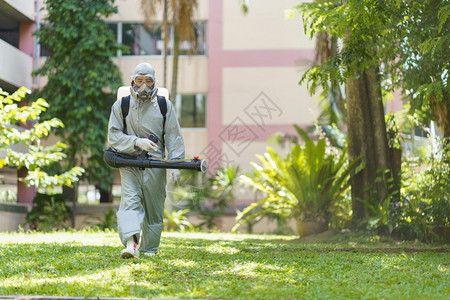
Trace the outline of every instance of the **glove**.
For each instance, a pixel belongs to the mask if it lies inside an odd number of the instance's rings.
[[[178,182],[180,179],[180,171],[177,169],[170,169],[169,168],[168,173],[169,182],[174,183],[174,182]]]
[[[152,141],[146,138],[137,138],[135,141],[135,146],[145,151],[156,151],[158,150],[158,146]]]

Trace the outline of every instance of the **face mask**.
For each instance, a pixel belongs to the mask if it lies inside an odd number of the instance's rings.
[[[142,85],[142,86],[138,88],[137,86],[132,87],[131,86],[130,91],[133,97],[140,101],[146,101],[150,99],[153,99],[156,94],[157,90],[157,88],[152,89],[150,88],[145,84]]]

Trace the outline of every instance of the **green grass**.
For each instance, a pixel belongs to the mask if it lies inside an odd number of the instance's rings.
[[[437,247],[402,243],[387,243],[362,237],[331,243],[318,242],[300,243],[296,237],[253,235],[189,233],[164,233],[160,252],[156,257],[125,260],[118,258],[121,248],[117,233],[83,232],[28,233],[0,233],[0,295],[38,295],[53,296],[158,298],[295,299],[311,298],[370,299],[450,299],[449,260],[448,246]]]

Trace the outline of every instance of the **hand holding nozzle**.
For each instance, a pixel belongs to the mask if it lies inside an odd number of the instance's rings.
[[[158,149],[158,145],[149,139],[145,138],[137,138],[135,141],[135,146],[136,146],[145,151],[157,151]]]

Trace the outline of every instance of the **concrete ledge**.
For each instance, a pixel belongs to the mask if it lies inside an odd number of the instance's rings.
[[[74,207],[72,202],[67,202],[66,205],[77,215],[92,215],[103,214],[106,210],[110,209],[114,209],[117,210],[119,206],[118,204],[107,203],[95,204],[82,204],[76,203]]]
[[[0,203],[0,232],[11,231],[15,231],[19,229],[19,226],[24,226],[26,214],[33,208],[32,204],[12,203]],[[91,217],[102,217],[105,211],[109,209],[117,210],[119,205],[115,204],[106,203],[91,205],[93,204],[80,204],[76,203],[74,208],[72,202],[67,202],[67,206],[71,209],[75,216],[75,229],[82,229],[92,222]]]
[[[27,213],[32,210],[31,209],[32,206],[30,204],[14,203],[0,203],[0,211],[6,212],[21,213]]]

